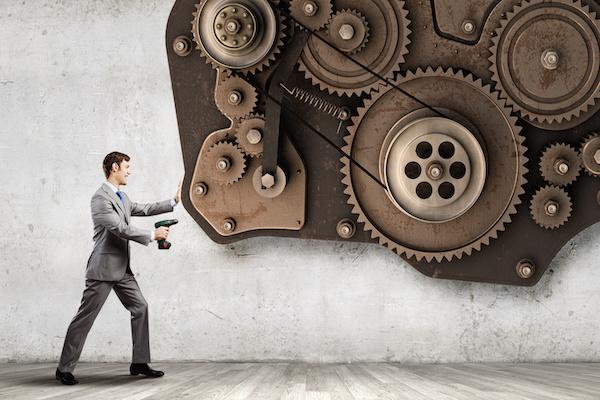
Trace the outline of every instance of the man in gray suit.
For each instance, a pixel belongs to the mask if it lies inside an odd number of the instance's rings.
[[[131,375],[143,375],[153,377],[163,376],[164,372],[151,369],[148,365],[150,361],[148,322],[148,306],[130,268],[130,240],[146,245],[155,240],[167,239],[169,228],[163,227],[153,230],[140,229],[130,224],[131,216],[151,216],[173,211],[176,204],[180,202],[181,190],[181,182],[174,198],[157,203],[141,204],[130,201],[127,195],[119,190],[120,185],[126,185],[129,174],[129,156],[122,153],[114,152],[107,155],[103,162],[104,173],[107,179],[91,198],[91,211],[94,228],[94,248],[88,260],[86,274],[86,284],[79,309],[69,325],[55,378],[64,384],[71,385],[78,383],[72,373],[80,356],[88,333],[111,290],[114,290],[120,301],[131,314],[131,322],[133,345],[133,355],[130,370]]]

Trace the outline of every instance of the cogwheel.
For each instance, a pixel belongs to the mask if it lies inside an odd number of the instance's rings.
[[[579,175],[581,167],[580,157],[575,148],[563,143],[557,143],[546,148],[540,159],[540,171],[544,179],[551,184],[558,186],[565,186],[574,182]]]
[[[568,194],[564,189],[551,185],[540,188],[533,196],[531,200],[530,209],[531,215],[536,224],[546,229],[555,229],[565,224],[571,215],[572,207],[572,203]]]
[[[337,12],[333,15],[328,26],[328,35],[330,43],[338,49],[343,51],[348,54],[354,55],[366,47],[370,33],[368,22],[360,12],[355,10],[346,9]]]
[[[222,141],[211,146],[202,159],[202,163],[201,168],[205,171],[210,171],[209,175],[213,181],[223,185],[228,185],[236,183],[243,177],[246,170],[246,162],[244,153],[240,147],[233,143]]]
[[[578,0],[525,0],[508,13],[496,30],[491,49],[491,65],[492,79],[510,106],[524,118],[534,125],[549,129],[561,129],[560,124],[582,116],[595,103],[600,94],[600,22],[592,12]]]
[[[230,119],[238,119],[243,118],[251,114],[256,106],[258,97],[256,89],[243,78],[236,76],[231,76],[221,79],[221,74],[219,71],[219,76],[215,90],[215,103],[221,112]]]
[[[342,180],[352,211],[367,232],[381,244],[408,258],[430,262],[461,258],[489,244],[510,221],[524,191],[526,168],[525,148],[517,121],[503,100],[479,79],[460,71],[427,68],[398,77],[393,83],[435,108],[434,112],[390,85],[381,85],[358,111],[358,115],[353,119],[343,151],[356,161],[351,164],[348,157],[343,157]],[[437,181],[439,185],[435,191],[419,190],[419,184],[414,188],[416,192],[396,190],[404,180],[404,175],[410,179]],[[481,183],[481,175],[486,183],[479,195],[477,185],[460,188],[450,188],[445,182],[451,183],[449,176],[459,181],[470,170],[472,180]],[[450,137],[451,148],[430,138],[429,132],[440,132]],[[414,141],[396,151],[394,145],[406,135],[415,135]],[[435,213],[425,214],[421,211],[434,211],[437,206],[453,212],[438,220]],[[404,205],[405,197],[410,197],[413,204],[423,199],[422,207],[412,210]],[[466,160],[456,168],[447,160],[456,155]],[[481,160],[476,149],[478,145],[483,149],[485,171],[481,171]],[[359,164],[382,181],[385,189],[361,169]],[[425,167],[411,165],[416,156]]]
[[[228,73],[233,70],[243,74],[253,74],[261,71],[275,60],[276,54],[280,53],[285,35],[285,21],[284,16],[271,6],[269,0],[201,0],[196,6],[196,12],[193,13],[192,30],[196,47],[206,59],[216,69],[222,69]]]
[[[404,61],[408,50],[410,30],[408,27],[410,23],[404,1],[372,0],[335,0],[336,10],[355,10],[367,23],[369,40],[364,42],[365,46],[356,54],[346,57],[342,56],[339,51],[313,35],[309,39],[300,57],[299,68],[312,83],[328,93],[347,96],[368,94],[379,85],[380,78],[369,71],[373,71],[386,79],[392,79]],[[318,34],[328,42],[334,41],[329,30]],[[344,28],[341,32],[350,37],[350,29]],[[340,36],[340,28],[333,35]]]
[[[260,157],[263,152],[263,139],[265,123],[264,117],[261,115],[251,115],[251,116],[241,121],[237,130],[236,131],[236,140],[239,146],[243,149],[245,153],[252,157]]]
[[[317,31],[325,27],[330,18],[332,11],[332,4],[331,0],[292,0],[290,3],[290,14],[293,19],[312,31]]]
[[[596,133],[588,136],[584,141],[581,151],[581,156],[584,167],[586,172],[590,175],[594,177],[600,177],[600,134]]]

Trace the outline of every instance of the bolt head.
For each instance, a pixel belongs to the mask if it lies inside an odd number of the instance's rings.
[[[261,178],[261,183],[263,187],[269,189],[275,186],[275,178],[272,174],[266,173],[268,174],[264,174]]]
[[[255,145],[259,144],[262,140],[262,133],[257,129],[250,129],[247,134],[247,139],[250,144]]]
[[[557,163],[556,168],[556,172],[560,175],[565,175],[569,172],[570,168],[568,163],[566,162],[567,161],[561,160]]]
[[[475,24],[473,21],[467,20],[463,22],[462,27],[463,31],[468,34],[470,34],[474,32],[475,30]]]
[[[338,32],[340,36],[343,40],[350,40],[354,37],[355,33],[354,27],[352,25],[348,24],[344,24],[342,25],[341,25]]]
[[[557,68],[558,66],[559,60],[559,56],[557,50],[547,49],[542,53],[541,60],[543,67],[548,70],[553,70]]]
[[[349,239],[353,237],[355,232],[355,227],[352,221],[345,219],[338,222],[337,228],[337,232],[339,236],[343,239]]]
[[[222,229],[227,232],[232,232],[235,230],[236,226],[236,224],[234,220],[230,218],[223,220]]]
[[[222,172],[226,172],[230,169],[231,165],[230,159],[223,157],[218,160],[217,161],[216,166],[217,170],[221,171]]]
[[[522,260],[518,262],[516,269],[517,274],[520,278],[524,279],[528,279],[532,277],[534,275],[535,271],[535,266],[533,262],[529,260]]]
[[[229,93],[228,100],[229,104],[234,105],[239,105],[241,102],[243,97],[241,93],[238,91],[233,91]]]
[[[594,154],[594,158],[593,156],[595,162],[600,165],[600,149],[597,149]]]
[[[318,9],[317,4],[312,1],[306,1],[303,5],[303,13],[307,16],[313,16],[317,13]]]
[[[545,213],[549,216],[555,216],[558,214],[559,210],[559,204],[554,201],[549,201],[544,205]]]
[[[208,191],[208,188],[206,184],[202,182],[202,183],[197,184],[194,188],[194,192],[197,196],[201,197],[205,196]]]

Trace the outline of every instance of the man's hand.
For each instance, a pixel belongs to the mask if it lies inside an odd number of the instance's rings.
[[[183,181],[183,177],[181,177],[180,180],[175,197],[176,204],[181,202],[181,194]]]
[[[169,228],[167,227],[160,227],[155,230],[155,240],[166,240],[168,236],[169,230]]]

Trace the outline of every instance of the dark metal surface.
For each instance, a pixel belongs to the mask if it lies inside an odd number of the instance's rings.
[[[579,121],[565,121],[558,129],[546,130],[519,119],[525,141],[528,173],[517,212],[499,235],[480,251],[453,261],[416,262],[414,258],[407,261],[418,270],[431,277],[522,285],[532,285],[539,281],[553,258],[565,243],[580,231],[600,220],[600,180],[582,172],[566,189],[573,204],[573,209],[567,222],[558,229],[545,229],[537,225],[530,215],[530,199],[538,189],[547,185],[540,172],[539,160],[544,150],[554,143],[565,143],[579,150],[586,137],[600,130],[600,115],[597,104],[593,104]],[[182,198],[185,208],[212,240],[221,243],[229,243],[255,236],[273,236],[378,243],[357,221],[344,191],[339,150],[329,145],[302,122],[309,124],[341,148],[351,121],[341,121],[290,95],[281,111],[281,127],[302,158],[306,175],[306,203],[304,223],[301,230],[257,230],[226,236],[219,234],[198,211],[189,195]],[[477,22],[477,40],[467,41],[445,26],[454,19],[442,14],[460,2],[443,2],[410,0],[405,3],[411,30],[409,51],[399,68],[402,73],[420,68],[441,66],[468,71],[488,84],[493,84],[489,61],[492,38],[501,21],[519,2],[515,1],[497,1],[483,12],[478,8],[471,18]],[[193,40],[189,25],[197,6],[195,0],[177,0],[174,6],[167,26],[166,43],[186,174],[183,193],[189,193],[194,184],[193,175],[202,146],[210,133],[227,128],[232,124],[215,106],[214,95],[216,71],[195,51],[186,56],[178,56],[172,48],[176,38],[183,35]],[[285,87],[300,89],[338,107],[347,107],[354,114],[368,96],[340,96],[319,90],[296,69],[286,78]],[[268,78],[278,68],[276,63],[249,79],[256,84],[260,98],[257,112],[264,113],[267,99],[264,95]],[[356,231],[350,239],[341,239],[338,233],[338,222],[349,218],[356,226]],[[517,271],[517,264],[526,259],[534,263],[533,275],[524,279]],[[598,2],[587,2],[592,11],[600,12]],[[287,42],[281,52],[287,52]]]

